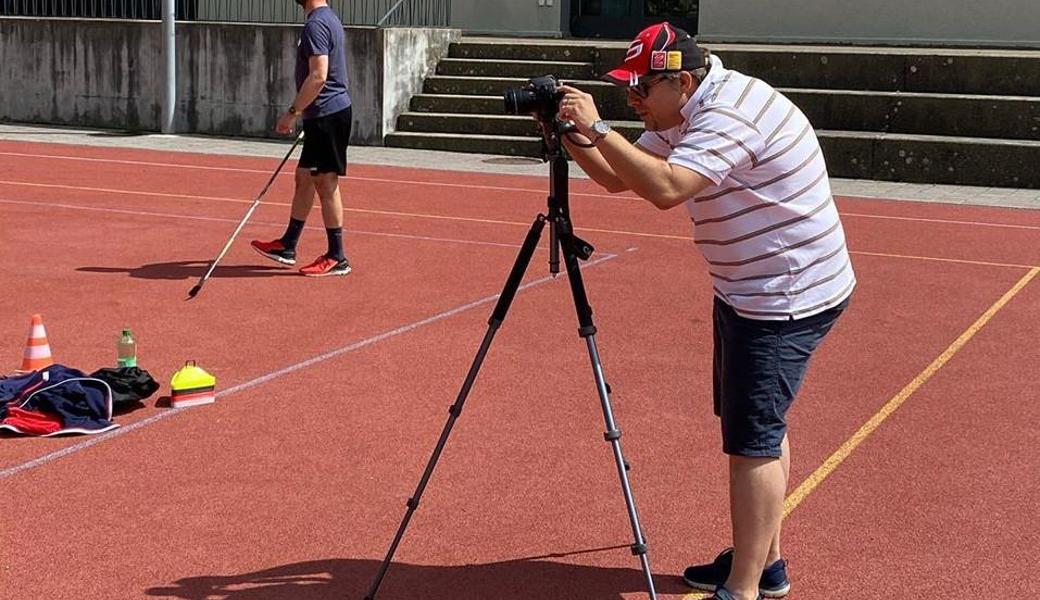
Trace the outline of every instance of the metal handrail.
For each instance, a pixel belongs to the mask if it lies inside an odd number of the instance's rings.
[[[377,26],[383,27],[385,23],[394,12],[403,4],[404,0],[398,0],[383,16],[377,23]]]

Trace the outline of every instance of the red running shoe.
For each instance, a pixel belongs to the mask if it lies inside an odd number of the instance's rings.
[[[286,249],[281,239],[268,242],[257,240],[251,241],[251,246],[257,253],[281,264],[292,265],[296,264],[295,250]]]
[[[347,259],[338,260],[323,254],[317,258],[314,262],[301,268],[300,271],[303,275],[311,277],[322,277],[340,275],[345,275],[351,272],[351,268]]]

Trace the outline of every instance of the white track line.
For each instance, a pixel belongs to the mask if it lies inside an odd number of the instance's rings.
[[[0,152],[0,156],[10,156],[28,158],[44,158],[166,168],[176,168],[246,173],[270,174],[268,170],[155,162],[39,154]],[[519,193],[529,193],[546,194],[547,190],[525,188],[451,183],[416,180],[360,177],[348,175],[345,179],[350,180],[397,184],[419,185],[480,190],[489,190]],[[987,227],[1012,228],[1030,230],[1040,230],[1040,226],[1020,225],[914,217],[876,215],[843,212],[842,216],[912,221],[927,223],[937,223]],[[570,191],[568,195],[595,198],[602,198],[616,200],[642,201],[639,197],[628,195],[620,195],[585,193]],[[279,174],[283,177],[295,177],[291,171]],[[1,182],[16,185],[20,182]],[[34,185],[29,182],[24,182],[25,185]],[[192,197],[187,194],[182,197]]]
[[[270,174],[271,170],[254,169],[231,167],[219,167],[187,164],[158,162],[55,155],[0,152],[0,156],[8,156],[28,158],[40,158],[120,164],[135,166],[205,170],[226,172]],[[542,188],[536,189],[526,188],[453,183],[416,180],[359,177],[349,175],[344,178],[350,180],[397,184],[407,184],[469,189],[528,193],[547,194],[547,190]],[[568,195],[619,200],[642,200],[636,196],[584,193],[570,191]],[[292,171],[280,173],[280,177],[296,177]]]
[[[142,211],[99,207],[93,207],[45,202],[20,201],[0,198],[0,204],[7,204],[31,206],[38,207],[113,213],[140,216],[159,217],[163,218],[238,223],[241,219],[235,219]],[[348,229],[344,229],[344,233],[438,242],[512,248],[519,248],[522,244],[515,244],[432,237]],[[258,225],[274,227],[284,227],[284,223],[275,223],[259,221],[250,221],[247,225]],[[313,226],[305,228],[312,230],[325,229]]]
[[[261,385],[295,372],[318,364],[339,356],[415,330],[422,327],[451,317],[474,308],[497,301],[501,294],[495,294],[448,310],[420,320],[329,351],[231,387],[216,394],[218,399]],[[0,480],[43,465],[73,454],[102,442],[150,425],[177,414],[188,408],[168,410],[131,424],[113,430],[35,459],[0,470]],[[554,281],[553,276],[547,276],[519,286],[518,292],[537,286]],[[619,255],[608,254],[584,264],[583,270],[613,259]]]

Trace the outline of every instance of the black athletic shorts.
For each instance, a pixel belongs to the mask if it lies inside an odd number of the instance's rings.
[[[336,173],[341,176],[346,175],[346,155],[351,133],[352,117],[352,107],[349,106],[344,110],[328,115],[311,119],[305,119],[303,123],[304,135],[303,149],[298,165],[299,169],[307,169],[314,175],[325,173]]]
[[[795,320],[765,320],[751,319],[738,315],[731,307],[716,296],[713,310],[714,332],[713,388],[715,414],[720,416],[724,454],[754,457],[779,457],[782,441],[787,431],[786,414],[795,399],[813,353],[847,306],[848,300],[819,314]]]

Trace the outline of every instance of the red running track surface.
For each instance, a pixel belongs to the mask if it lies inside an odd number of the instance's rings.
[[[42,312],[56,361],[88,371],[114,362],[115,335],[128,325],[139,337],[141,364],[165,385],[144,407],[116,418],[124,426],[106,438],[0,438],[0,596],[11,598],[305,600],[363,597],[402,516],[487,326],[487,319],[533,217],[545,208],[546,178],[355,165],[344,183],[346,244],[355,272],[345,278],[307,280],[250,252],[247,240],[280,236],[287,216],[292,174],[280,177],[198,299],[184,299],[278,163],[272,159],[0,142],[0,336],[0,365],[18,366],[30,314]],[[790,417],[794,459],[783,550],[791,561],[794,600],[942,596],[986,591],[1005,598],[1035,591],[1034,558],[1040,550],[1037,442],[1040,284],[1040,211],[838,198],[859,282],[852,306],[821,351]],[[583,341],[579,339],[567,280],[546,277],[546,238],[496,340],[379,594],[380,599],[645,598],[639,564],[626,549],[632,538]],[[688,563],[711,558],[729,539],[725,463],[710,406],[710,286],[681,211],[659,212],[636,198],[607,196],[587,181],[572,181],[571,206],[578,233],[598,248],[583,272],[599,330],[598,341],[661,598],[688,597],[677,576]],[[157,405],[174,370],[191,359],[217,376],[220,398],[212,405],[177,411]],[[301,243],[303,259],[324,250],[320,219],[315,213]]]

